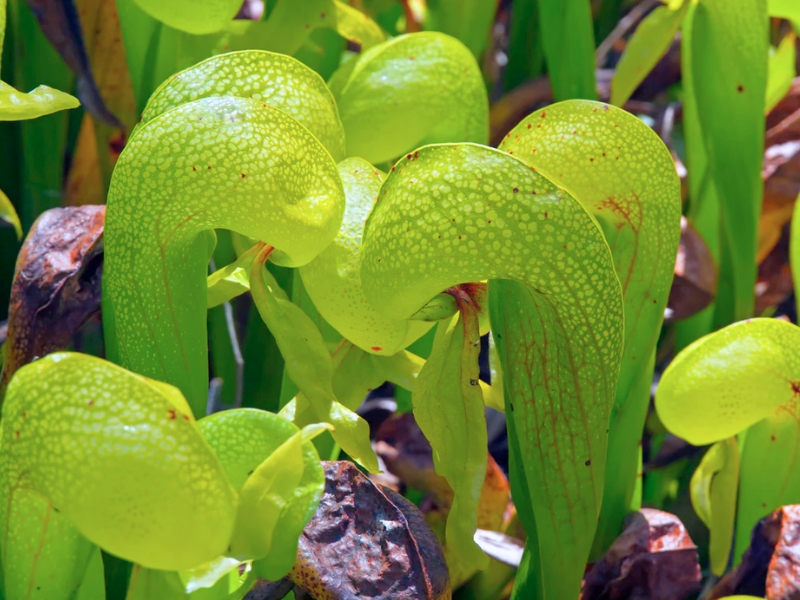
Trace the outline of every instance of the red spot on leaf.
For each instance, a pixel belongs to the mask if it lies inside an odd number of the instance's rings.
[[[174,409],[170,409],[166,412],[168,412],[168,416],[170,420],[175,420],[177,416],[177,411]]]
[[[740,84],[737,86],[737,90],[740,94],[741,93],[744,91],[744,86]]]

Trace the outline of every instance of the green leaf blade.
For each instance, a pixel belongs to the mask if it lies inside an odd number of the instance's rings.
[[[478,383],[479,377],[478,356],[480,349],[480,339],[477,322],[477,315],[474,310],[461,312],[438,326],[431,355],[418,376],[412,398],[415,419],[431,445],[436,473],[446,478],[454,494],[446,526],[447,547],[458,564],[466,570],[487,568],[488,558],[473,540],[477,524],[477,509],[486,472],[487,458],[487,438],[483,399]]]
[[[8,387],[3,410],[2,473],[5,490],[26,484],[41,493],[88,539],[118,556],[158,569],[184,569],[213,559],[225,550],[233,528],[235,495],[216,457],[198,431],[186,403],[177,390],[159,382],[153,382],[100,359],[74,353],[58,353],[39,360],[18,370]]]
[[[278,108],[307,128],[325,147],[336,160],[341,160],[344,154],[344,133],[334,100],[325,83],[319,75],[292,57],[259,50],[245,50],[212,57],[174,75],[159,86],[148,101],[137,129],[171,109],[191,101],[216,96],[231,96],[251,99]]]
[[[627,44],[614,73],[611,86],[611,103],[622,107],[668,49],[678,30],[688,9],[690,2],[683,2],[679,7],[659,6],[642,21]]]
[[[598,225],[576,199],[515,157],[485,147],[461,144],[424,147],[400,161],[389,175],[366,226],[363,247],[362,280],[368,301],[391,318],[409,318],[440,292],[458,284],[487,280],[517,280],[518,286],[536,300],[536,310],[509,308],[517,319],[535,329],[547,328],[550,350],[556,353],[550,368],[562,371],[544,374],[521,357],[503,359],[506,413],[515,423],[525,460],[524,477],[537,493],[523,501],[532,502],[537,523],[526,522],[527,531],[538,530],[540,539],[548,539],[545,587],[570,598],[579,593],[581,577],[596,526],[602,492],[607,424],[617,379],[623,332],[622,296],[609,248]],[[489,293],[493,325],[505,331],[498,319],[504,294]],[[494,340],[510,349],[530,348],[530,338]],[[557,434],[546,425],[557,414],[568,414]],[[490,288],[503,285],[498,281],[491,281]],[[564,565],[575,566],[566,575]]]
[[[788,323],[773,319],[753,319],[732,325],[696,341],[677,356],[662,376],[656,396],[656,408],[662,422],[669,431],[695,445],[712,443],[735,435],[761,420],[770,416],[781,406],[793,398],[793,382],[800,381],[800,356],[793,350],[800,347],[800,329]]]
[[[431,328],[432,324],[389,319],[377,311],[366,299],[361,282],[361,246],[364,226],[386,175],[360,158],[350,158],[338,164],[347,199],[342,226],[334,242],[319,254],[314,260],[299,269],[307,291],[324,318],[348,340],[367,352],[390,356],[409,345]]]
[[[680,183],[670,153],[657,135],[639,119],[619,108],[592,101],[571,101],[551,105],[528,116],[510,132],[499,147],[525,162],[576,198],[599,223],[610,247],[625,300],[625,343],[611,426],[615,429],[618,414],[627,421],[608,438],[614,457],[636,457],[649,401],[649,380],[653,371],[649,360],[655,349],[672,283],[674,263],[679,244],[681,207]],[[602,553],[621,531],[624,517],[637,502],[632,496],[637,475],[637,461],[629,460],[622,466],[618,461],[609,473],[612,483],[606,490],[596,550]]]
[[[71,95],[45,85],[40,85],[28,93],[20,92],[5,82],[0,81],[0,121],[12,121],[33,119],[64,110],[80,107],[79,101]]]
[[[370,49],[343,66],[332,76],[329,85],[337,102],[347,138],[347,155],[361,157],[373,164],[391,160],[424,144],[443,142],[488,142],[488,101],[480,70],[472,54],[457,40],[441,33],[425,32],[400,36]],[[391,105],[392,111],[386,112],[386,105]]]
[[[344,209],[344,194],[336,167],[328,152],[306,128],[283,112],[249,99],[219,97],[202,99],[176,108],[145,124],[129,142],[118,161],[110,187],[105,231],[104,314],[111,317],[121,364],[139,373],[177,385],[188,398],[196,414],[204,414],[207,392],[206,283],[210,229],[227,228],[274,245],[273,262],[293,267],[309,261],[336,236]]]

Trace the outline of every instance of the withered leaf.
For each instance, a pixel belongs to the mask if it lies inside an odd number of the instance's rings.
[[[704,595],[703,600],[714,600],[731,595],[749,595],[766,598],[770,600],[794,600],[800,597],[800,564],[797,557],[800,552],[800,505],[786,505],[760,520],[753,529],[751,537],[751,544],[738,567],[724,576],[708,593]]]
[[[694,229],[685,217],[681,217],[681,234],[674,272],[674,278],[665,313],[665,320],[672,321],[684,319],[702,310],[712,302],[716,292],[717,280],[717,273],[711,252],[699,233]]]
[[[0,376],[0,389],[4,388],[16,370],[36,358],[56,350],[66,348],[73,336],[87,320],[99,312],[101,295],[100,278],[102,268],[105,207],[101,205],[50,209],[43,213],[33,225],[19,253],[11,293],[5,358]]]
[[[674,515],[654,509],[643,509],[629,515],[625,529],[615,541],[601,560],[595,563],[585,576],[580,600],[683,600],[700,589],[701,574],[696,548],[680,520]]]
[[[26,0],[39,23],[43,33],[77,77],[77,92],[82,104],[96,119],[113,127],[121,127],[120,123],[116,116],[109,110],[100,93],[92,72],[77,9],[73,0]]]
[[[760,219],[757,261],[761,262],[778,242],[784,225],[790,221],[795,201],[800,191],[800,77],[794,79],[788,93],[775,107],[768,116],[762,177],[764,181],[764,195]]]
[[[306,527],[299,541],[298,560],[288,576],[295,584],[309,591],[315,600],[350,600],[366,597],[376,600],[443,600],[451,598],[449,576],[441,546],[419,510],[405,498],[389,489],[377,486],[352,463],[345,461],[323,462],[326,479],[325,491],[315,516]]]

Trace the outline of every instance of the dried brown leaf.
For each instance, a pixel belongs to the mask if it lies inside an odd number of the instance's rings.
[[[603,558],[592,566],[585,577],[580,600],[681,600],[700,590],[701,573],[696,548],[680,520],[674,515],[654,509],[643,509],[630,515],[623,533],[616,539]]]
[[[421,505],[428,521],[444,543],[445,524],[453,499],[453,492],[445,479],[435,473],[431,447],[411,413],[392,416],[384,422],[376,433],[375,450],[386,466],[387,471],[398,478],[403,484],[427,494]],[[489,455],[485,479],[478,505],[477,528],[517,536],[518,530],[509,531],[509,524],[517,524],[515,509],[510,500],[510,488],[508,479],[493,458]],[[459,563],[445,545],[452,585],[455,589],[475,574],[475,570]]]
[[[120,122],[107,106],[100,92],[90,65],[88,54],[78,10],[73,0],[26,0],[38,21],[43,33],[77,77],[77,91],[82,104],[97,120],[113,127],[119,126]]]
[[[681,237],[674,272],[674,278],[664,318],[670,321],[684,319],[693,315],[705,308],[712,302],[716,292],[717,280],[717,273],[711,252],[699,233],[693,228],[686,218],[681,217]]]
[[[731,595],[749,595],[768,598],[766,600],[795,600],[800,597],[800,562],[797,557],[800,553],[800,505],[788,505],[782,507],[759,521],[753,529],[751,537],[751,544],[738,567],[724,576],[702,599],[713,600]]]
[[[295,584],[309,591],[316,600],[341,600],[368,597],[375,600],[444,600],[451,598],[449,576],[441,546],[419,510],[410,502],[392,490],[375,485],[349,461],[323,462],[326,478],[325,491],[315,516],[306,527],[299,541],[298,560],[288,576]]]
[[[800,191],[800,77],[794,79],[788,93],[768,115],[764,161],[762,169],[762,177],[764,181],[764,195],[761,215],[759,223],[759,238],[757,259],[759,263],[765,258],[780,239],[782,229],[790,221],[795,201]]]
[[[55,350],[66,348],[73,336],[88,319],[99,312],[101,295],[100,280],[102,265],[105,206],[83,206],[51,209],[42,214],[30,230],[18,257],[9,307],[8,335],[2,373],[0,377],[0,389],[4,388],[15,371],[26,363]]]

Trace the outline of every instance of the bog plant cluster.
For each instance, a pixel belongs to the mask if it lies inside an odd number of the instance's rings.
[[[102,281],[103,358],[82,352],[56,351],[4,376],[0,451],[2,598],[64,600],[106,598],[109,556],[133,565],[149,591],[131,586],[126,598],[242,599],[259,578],[277,582],[293,568],[301,533],[317,509],[326,482],[320,460],[344,455],[372,475],[380,471],[367,422],[356,412],[367,393],[387,381],[410,391],[414,417],[431,446],[435,467],[454,493],[442,539],[449,568],[464,581],[490,563],[474,539],[487,461],[486,406],[506,413],[513,503],[527,539],[513,598],[578,599],[587,562],[601,557],[642,502],[641,449],[658,346],[681,233],[681,185],[670,150],[643,120],[620,108],[682,27],[684,127],[692,212],[721,261],[721,288],[715,306],[682,327],[685,346],[661,377],[654,405],[663,428],[695,445],[711,445],[691,478],[692,500],[710,533],[709,566],[718,575],[740,560],[756,521],[783,504],[800,501],[800,470],[795,463],[800,413],[800,334],[793,323],[752,317],[769,47],[767,9],[763,1],[673,1],[650,14],[630,41],[613,83],[612,105],[595,100],[592,22],[584,1],[563,2],[573,13],[559,14],[558,1],[512,2],[517,15],[539,10],[541,47],[557,101],[526,116],[494,147],[489,147],[489,100],[479,62],[483,39],[464,26],[386,35],[387,21],[338,1],[266,2],[267,16],[259,22],[231,21],[241,2],[116,2],[135,94],[145,99],[107,184]],[[273,342],[267,376],[278,381],[279,397],[266,411],[256,402],[208,415],[210,345],[222,334],[211,314],[245,293]],[[30,119],[78,106],[78,99],[44,85],[27,94],[0,82],[0,120]],[[98,141],[111,130],[82,74],[81,100],[95,118]],[[11,0],[15,44],[26,34],[27,6]],[[481,337],[489,334],[491,383],[480,379]],[[158,29],[163,46],[156,62],[148,53],[146,36]],[[331,38],[357,40],[357,52],[329,51]],[[553,40],[559,19],[570,24],[566,39]],[[458,14],[429,4],[443,24]],[[0,211],[20,225],[4,194]],[[471,1],[493,16],[496,3]],[[5,2],[0,0],[0,33],[5,27]]]

